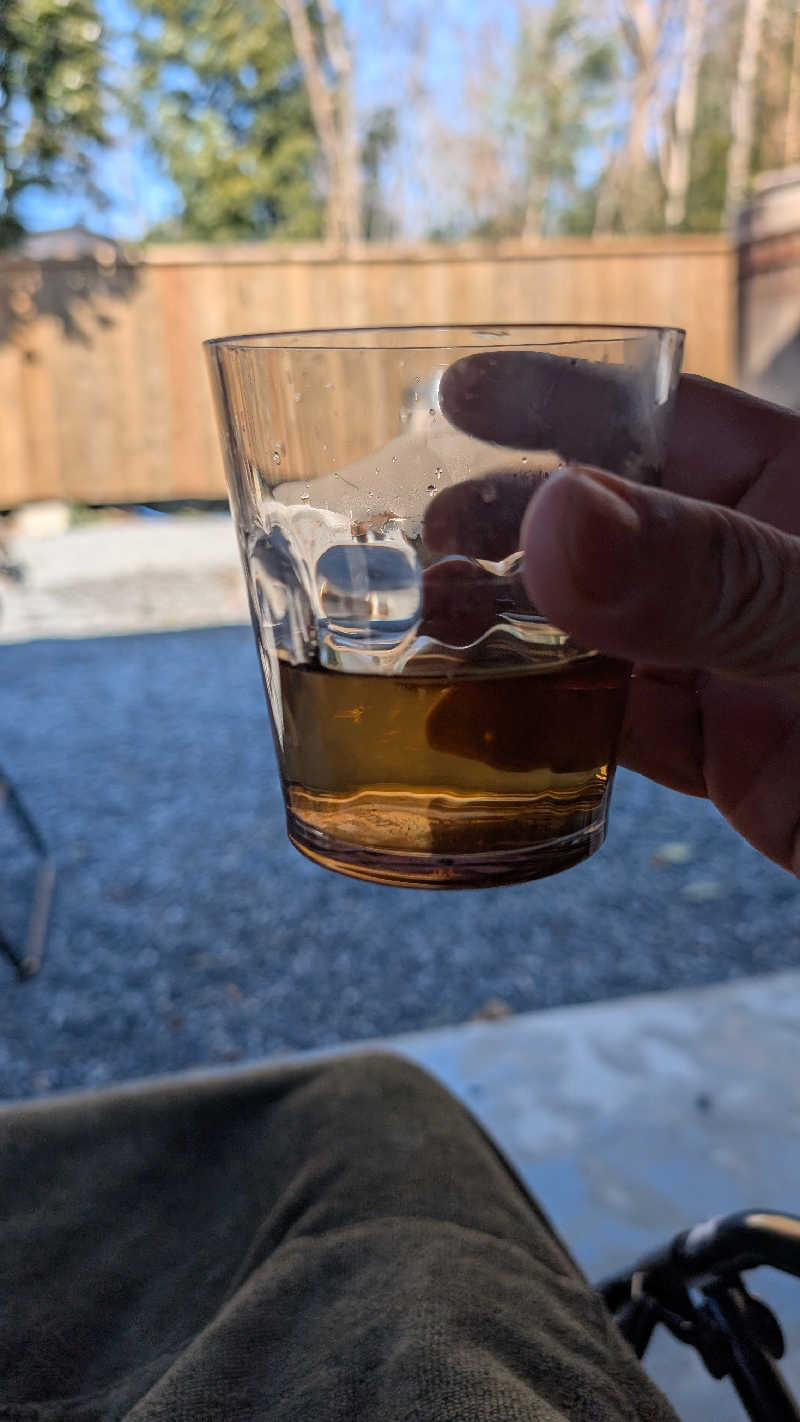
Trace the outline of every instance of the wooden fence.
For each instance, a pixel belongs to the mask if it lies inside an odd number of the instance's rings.
[[[723,381],[735,379],[735,252],[727,238],[692,236],[439,246],[371,246],[347,257],[324,246],[289,247],[273,244],[153,246],[129,255],[102,241],[91,252],[40,262],[6,257],[0,266],[0,509],[37,499],[57,498],[100,503],[222,497],[224,482],[201,347],[203,338],[240,331],[386,323],[568,321],[679,324],[688,329],[685,367]]]

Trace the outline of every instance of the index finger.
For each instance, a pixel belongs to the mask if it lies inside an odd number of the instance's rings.
[[[592,464],[623,475],[626,452],[642,443],[642,414],[635,399],[636,383],[623,367],[585,361],[538,351],[479,352],[454,362],[441,377],[439,399],[443,414],[454,426],[480,439],[508,447],[556,449],[565,461]],[[676,492],[726,505],[738,505],[769,464],[793,449],[800,457],[800,415],[734,389],[691,374],[680,379],[669,433],[663,477],[657,480]]]
[[[478,439],[506,447],[556,452],[564,462],[584,463],[655,482],[659,472],[653,468],[654,425],[642,408],[640,389],[635,373],[627,367],[537,351],[483,351],[461,358],[444,370],[439,387],[439,405],[446,419],[458,429]]]

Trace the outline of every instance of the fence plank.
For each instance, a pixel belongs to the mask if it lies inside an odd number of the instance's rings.
[[[19,416],[23,395],[23,354],[15,341],[0,344],[0,398],[4,412],[0,424],[0,502],[7,508],[28,499],[31,486],[29,464],[29,451],[24,422]]]

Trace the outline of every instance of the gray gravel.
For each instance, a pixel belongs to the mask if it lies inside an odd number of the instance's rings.
[[[624,772],[618,779],[610,838],[598,856],[560,877],[528,885],[469,893],[429,894],[358,884],[314,867],[288,846],[251,632],[244,626],[77,640],[44,640],[0,646],[0,761],[15,778],[51,841],[60,869],[48,954],[40,977],[21,985],[0,959],[0,1095],[9,1098],[460,1022],[486,1009],[512,1012],[723,979],[795,965],[800,961],[800,885],[737,839],[707,804],[683,799]],[[4,815],[0,819],[0,923],[19,930],[31,880],[31,864]]]

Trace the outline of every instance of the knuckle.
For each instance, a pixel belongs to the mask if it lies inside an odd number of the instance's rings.
[[[710,610],[708,635],[715,651],[728,667],[756,674],[762,669],[768,672],[797,670],[800,665],[800,601],[797,591],[800,574],[800,543],[770,527],[726,510],[716,510],[709,541],[709,564],[717,591]]]

